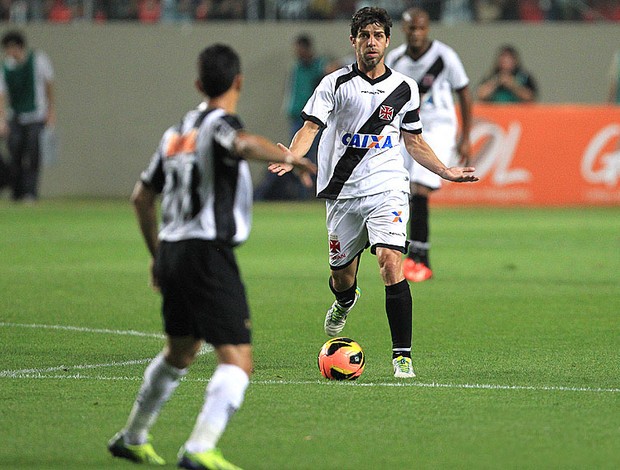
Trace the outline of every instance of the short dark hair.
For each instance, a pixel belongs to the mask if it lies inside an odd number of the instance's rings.
[[[383,26],[386,37],[390,37],[390,29],[392,25],[392,21],[389,15],[385,9],[376,7],[364,7],[357,11],[352,18],[351,23],[351,36],[356,37],[360,29],[370,24],[378,24]]]
[[[10,31],[5,34],[2,38],[1,43],[2,47],[5,48],[11,45],[16,45],[22,47],[24,47],[26,44],[25,36],[19,31]]]
[[[234,78],[241,73],[240,60],[238,54],[229,46],[222,44],[214,44],[203,49],[198,58],[198,70],[199,80],[203,90],[208,97],[213,98],[220,96],[231,88]]]
[[[295,39],[295,44],[299,45],[303,47],[310,48],[313,46],[313,42],[312,38],[309,34],[305,33],[300,33]]]

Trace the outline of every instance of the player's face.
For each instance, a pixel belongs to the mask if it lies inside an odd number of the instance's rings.
[[[355,50],[357,61],[361,64],[368,70],[372,69],[383,62],[385,51],[389,44],[389,39],[386,35],[383,26],[376,24],[369,24],[359,30],[356,37],[351,36],[350,38]]]
[[[428,44],[429,24],[429,19],[423,15],[417,15],[412,17],[407,21],[403,21],[402,26],[409,48],[415,51],[423,49]]]

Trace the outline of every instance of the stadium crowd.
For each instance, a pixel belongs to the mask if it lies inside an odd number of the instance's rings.
[[[46,21],[57,23],[67,23],[77,21],[138,21],[144,23],[223,20],[348,20],[359,7],[371,4],[385,8],[393,17],[398,18],[406,9],[416,6],[426,9],[429,13],[432,21],[451,23],[467,21],[476,22],[511,21],[539,22],[550,21],[583,21],[590,22],[601,21],[620,22],[620,1],[616,0],[389,0],[366,1],[362,0],[0,0],[0,21],[19,23]]]

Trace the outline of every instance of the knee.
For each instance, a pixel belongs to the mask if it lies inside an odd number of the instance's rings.
[[[188,344],[178,345],[179,344],[169,345],[164,349],[164,357],[167,363],[179,369],[185,369],[192,364],[201,347],[201,341],[197,340],[196,341]]]
[[[381,256],[378,260],[380,269],[380,273],[385,285],[391,285],[399,282],[403,279],[402,268],[402,260],[399,252],[395,252],[392,254]]]

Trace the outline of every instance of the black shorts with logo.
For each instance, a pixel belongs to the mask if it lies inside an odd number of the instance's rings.
[[[244,286],[242,282],[232,246],[212,241],[191,239],[175,242],[161,242],[156,260],[155,271],[163,297],[162,309],[165,332],[170,336],[194,336],[214,345],[231,344],[249,344],[251,340],[249,324],[249,310]]]

